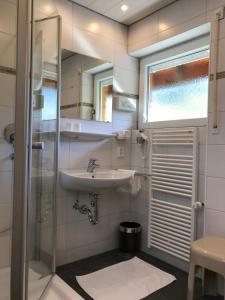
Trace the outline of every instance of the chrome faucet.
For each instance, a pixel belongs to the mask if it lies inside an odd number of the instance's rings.
[[[98,164],[96,164],[97,159],[90,159],[88,164],[87,171],[87,172],[91,172],[90,173],[94,172],[95,168],[101,166]]]

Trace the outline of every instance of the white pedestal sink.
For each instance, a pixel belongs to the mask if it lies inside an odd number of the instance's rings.
[[[84,171],[75,171],[73,170],[61,171],[61,182],[62,186],[66,189],[82,191],[86,191],[93,192],[97,190],[112,188],[117,188],[124,185],[129,183],[130,179],[134,176],[134,172],[130,170],[103,170],[99,169],[92,173]]]

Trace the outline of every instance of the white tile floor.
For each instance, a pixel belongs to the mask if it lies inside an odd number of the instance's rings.
[[[56,274],[52,279],[47,288],[45,292],[41,298],[41,300],[80,300],[84,299],[80,296],[59,277]]]

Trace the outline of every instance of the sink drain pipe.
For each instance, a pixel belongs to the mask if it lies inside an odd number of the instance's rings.
[[[96,225],[98,222],[98,202],[99,194],[95,193],[89,193],[89,196],[91,208],[90,208],[86,205],[80,205],[79,199],[78,196],[74,203],[73,208],[73,209],[77,210],[82,214],[87,214],[88,216],[89,221],[92,225]]]

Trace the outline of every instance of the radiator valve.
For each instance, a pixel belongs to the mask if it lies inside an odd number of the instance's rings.
[[[193,208],[196,209],[200,209],[204,207],[204,203],[202,202],[194,202],[192,205]]]

